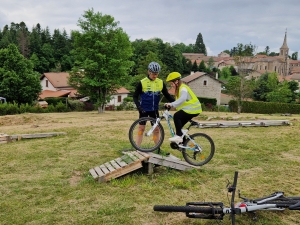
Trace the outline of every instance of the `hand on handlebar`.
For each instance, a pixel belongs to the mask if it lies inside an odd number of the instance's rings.
[[[164,106],[165,108],[170,109],[172,107],[171,103],[165,103]]]

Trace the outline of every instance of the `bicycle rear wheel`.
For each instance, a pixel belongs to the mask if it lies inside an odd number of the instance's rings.
[[[164,138],[164,130],[160,122],[153,132],[148,136],[146,135],[151,129],[153,125],[156,121],[156,119],[149,117],[142,117],[135,121],[131,126],[129,130],[129,139],[133,147],[138,150],[144,152],[149,152],[153,151],[157,149],[162,145]],[[145,125],[144,133],[141,129],[141,125]]]
[[[189,148],[184,148],[182,149],[182,153],[184,158],[189,164],[197,166],[201,166],[207,163],[213,158],[215,150],[215,146],[213,141],[211,137],[203,133],[196,133],[189,136],[197,144],[195,145],[190,139],[186,139],[183,145]]]

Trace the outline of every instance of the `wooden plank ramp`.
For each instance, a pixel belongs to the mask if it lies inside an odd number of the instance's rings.
[[[148,174],[152,174],[153,172],[154,165],[158,165],[184,171],[193,169],[198,167],[191,165],[184,161],[182,161],[178,158],[172,155],[166,156],[161,155],[149,152],[150,153],[146,153],[138,151],[133,150],[131,151],[124,151],[123,156],[118,158],[111,161],[95,167],[89,170],[90,173],[96,181],[101,182],[106,182],[129,173],[135,170],[142,168],[143,166],[147,166]]]
[[[199,167],[191,165],[185,161],[181,161],[180,159],[175,156],[171,155],[165,156],[153,153],[147,153],[151,156],[150,157],[148,160],[148,174],[152,174],[153,172],[153,165],[159,165],[171,168],[178,170],[185,171],[185,170],[198,169]]]
[[[99,182],[106,182],[111,180],[129,173],[133,171],[143,167],[142,162],[143,161],[147,161],[147,159],[151,156],[147,154],[139,151],[129,151],[131,152],[126,152],[123,156],[110,161],[103,164],[99,166],[97,166],[89,170],[90,174],[94,177],[93,178]]]

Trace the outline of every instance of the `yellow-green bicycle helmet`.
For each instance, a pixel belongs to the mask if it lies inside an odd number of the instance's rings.
[[[167,82],[175,80],[181,79],[181,74],[177,72],[173,72],[171,73],[170,73],[166,79],[166,83]]]

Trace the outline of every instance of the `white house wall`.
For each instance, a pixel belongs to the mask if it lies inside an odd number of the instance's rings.
[[[111,100],[110,101],[108,105],[112,105],[117,106],[121,105],[123,102],[124,98],[128,97],[128,94],[116,94],[118,95],[113,95]],[[121,96],[121,102],[118,102],[118,96]]]
[[[54,88],[54,87],[49,80],[45,77],[43,77],[42,81],[41,79],[42,90],[48,90],[55,91],[58,89]],[[48,87],[46,87],[46,80],[48,80]]]

